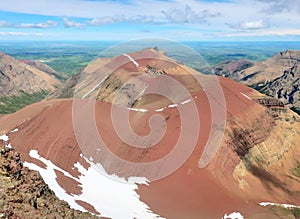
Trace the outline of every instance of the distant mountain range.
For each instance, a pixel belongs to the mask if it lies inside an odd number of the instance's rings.
[[[276,98],[299,113],[300,113],[300,51],[296,51],[286,50],[263,62],[253,62],[248,60],[228,61],[220,64],[214,67],[215,73],[221,76],[229,77],[242,83],[252,87],[265,94]]]
[[[0,96],[7,96],[18,95],[20,91],[30,94],[32,94],[43,90],[48,91],[55,91],[55,86],[60,84],[60,81],[54,76],[52,72],[48,71],[43,71],[45,70],[44,66],[40,63],[37,69],[37,62],[33,61],[34,62],[28,61],[26,62],[17,60],[10,56],[0,53],[0,84],[1,82],[0,91]]]
[[[38,61],[24,60],[17,60],[10,56],[0,52],[0,113],[8,113],[13,112],[22,107],[31,103],[36,102],[44,98],[48,93],[56,90],[57,86],[61,84],[61,80],[65,80],[67,77],[63,73],[59,73],[54,70],[48,66]]]
[[[299,87],[300,79],[300,71],[298,67],[300,60],[300,51],[296,51],[286,50],[263,62],[254,62],[246,59],[236,60],[229,60],[212,67],[217,76],[229,77],[237,81],[252,87],[261,92],[269,96],[274,97],[281,101],[286,105],[298,113],[300,113],[300,92]],[[4,106],[8,102],[7,97],[13,97],[23,95],[26,103],[15,108],[8,106],[2,113],[12,112],[21,107],[33,102],[39,101],[51,93],[48,98],[64,98],[73,96],[72,86],[77,85],[82,73],[91,71],[91,67],[95,61],[65,82],[69,78],[63,73],[57,72],[47,65],[37,60],[17,60],[10,56],[0,53],[0,99],[3,97],[0,101],[0,105]],[[31,95],[34,94],[35,98],[30,98],[27,94]]]

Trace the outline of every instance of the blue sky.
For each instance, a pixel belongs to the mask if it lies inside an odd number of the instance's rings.
[[[221,41],[248,40],[268,40],[300,41],[300,1],[290,0],[188,0],[184,1],[178,0],[146,0],[142,1],[132,0],[28,0],[11,0],[9,1],[0,1],[0,40],[128,40],[147,37],[159,37],[184,41],[210,41],[217,40]]]

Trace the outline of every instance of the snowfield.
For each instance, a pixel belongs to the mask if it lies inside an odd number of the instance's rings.
[[[31,150],[29,154],[31,157],[37,159],[45,164],[48,168],[44,169],[32,163],[25,162],[24,165],[31,169],[39,172],[42,176],[44,180],[55,193],[58,198],[66,201],[74,209],[82,211],[87,211],[77,203],[76,200],[81,200],[93,206],[104,217],[109,217],[115,219],[124,219],[141,218],[146,219],[161,218],[160,216],[152,212],[146,204],[139,200],[139,196],[136,191],[138,188],[138,184],[148,185],[148,180],[143,177],[130,177],[128,181],[115,175],[108,175],[101,164],[95,164],[86,159],[85,159],[91,166],[87,169],[78,162],[73,166],[82,174],[78,178],[74,177],[64,170],[58,167],[50,161],[40,156],[37,150]],[[63,173],[67,177],[69,177],[78,182],[82,190],[81,194],[79,195],[68,194],[59,184],[56,179],[57,177],[55,170]]]

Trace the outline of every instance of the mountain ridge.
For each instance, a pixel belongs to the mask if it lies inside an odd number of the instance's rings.
[[[45,64],[36,61],[32,61],[26,60],[20,61],[10,56],[0,52],[0,115],[1,113],[5,114],[14,112],[19,109],[31,103],[40,101],[46,97],[50,91],[52,93],[61,82],[59,79],[64,79],[65,77],[63,73],[58,73]]]
[[[0,96],[7,96],[18,95],[18,92],[22,90],[24,92],[30,94],[38,92],[42,90],[54,91],[56,85],[60,84],[60,81],[54,77],[49,76],[48,74],[25,63],[17,60],[12,57],[7,55],[3,53],[0,53],[0,73],[1,85]]]
[[[55,169],[55,181],[67,195],[74,194],[71,198],[88,211],[95,211],[108,217],[117,216],[115,212],[110,212],[100,204],[93,203],[91,196],[88,201],[83,199],[86,190],[84,178],[91,171],[94,164],[101,165],[109,176],[115,174],[127,178],[130,171],[107,157],[104,147],[97,144],[97,136],[100,134],[111,152],[117,156],[134,163],[141,163],[156,160],[169,153],[180,136],[181,116],[179,112],[180,107],[186,107],[194,102],[197,108],[201,124],[195,148],[185,163],[169,176],[156,181],[136,185],[134,197],[139,197],[139,201],[149,207],[141,209],[141,213],[153,218],[157,215],[169,218],[220,218],[225,214],[239,210],[245,217],[270,218],[275,217],[273,212],[259,206],[260,202],[268,201],[276,203],[285,203],[300,204],[298,177],[296,173],[300,152],[298,147],[300,127],[299,116],[283,105],[246,86],[224,77],[217,78],[225,97],[226,105],[222,109],[226,114],[226,127],[225,136],[216,155],[206,168],[200,168],[199,162],[211,131],[219,131],[212,129],[212,117],[209,100],[205,90],[209,88],[205,82],[216,76],[202,75],[198,72],[201,84],[190,74],[195,71],[173,61],[154,50],[147,50],[128,54],[134,61],[123,55],[108,59],[98,59],[87,67],[80,77],[70,82],[70,88],[76,93],[70,92],[70,97],[78,97],[71,99],[48,100],[28,106],[15,113],[0,118],[0,134],[9,133],[9,143],[20,152],[25,161],[33,166],[43,174],[51,161]],[[129,113],[132,129],[142,136],[149,133],[149,118],[158,113],[167,124],[166,134],[154,148],[135,148],[118,136],[112,123],[111,109],[116,105]],[[159,95],[147,95],[147,89],[156,91],[160,88],[167,88],[165,81],[166,76],[176,80],[188,90],[190,99],[177,99],[173,102]],[[74,115],[74,105],[75,101],[83,112],[90,107],[94,109],[95,115],[87,114]],[[137,86],[125,87],[124,94],[118,103],[113,100],[116,90],[122,90],[128,81]],[[74,128],[74,118],[78,119],[80,126],[85,132],[80,135],[82,140],[78,141]],[[134,176],[143,176],[145,170],[136,168]],[[97,128],[96,135],[88,124],[95,124]],[[86,201],[92,209],[77,201]],[[145,90],[142,85],[147,82],[149,86]],[[8,133],[17,127],[19,132]],[[146,58],[135,58],[141,55],[147,54]],[[287,130],[286,135],[282,135],[282,130]],[[121,210],[127,214],[126,208]],[[136,213],[131,217],[139,217]],[[141,79],[134,78],[141,75]],[[50,187],[54,185],[48,181]],[[168,94],[173,94],[170,89]]]
[[[267,60],[263,62],[257,62],[252,64],[252,66],[246,67],[241,64],[237,65],[234,73],[225,71],[231,66],[237,63],[239,61],[229,61],[223,65],[223,69],[218,72],[218,65],[214,67],[217,75],[223,75],[227,77],[233,78],[235,80],[252,87],[265,94],[273,97],[281,101],[286,105],[299,111],[300,107],[300,70],[299,66],[300,62],[300,51],[286,50],[275,55]]]

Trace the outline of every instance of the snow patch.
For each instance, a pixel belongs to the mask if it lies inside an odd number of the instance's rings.
[[[286,208],[300,208],[300,206],[293,205],[289,204],[279,204],[268,202],[263,202],[259,203],[260,206],[264,206],[265,207],[270,205],[271,206],[278,206]]]
[[[178,104],[172,104],[167,106],[170,108],[173,108],[178,106]]]
[[[54,192],[58,198],[65,201],[69,204],[71,208],[85,212],[87,212],[85,209],[76,203],[74,197],[66,193],[66,191],[60,186],[56,180],[57,176],[55,172],[55,170],[59,170],[59,171],[63,172],[64,175],[68,176],[77,181],[78,181],[78,179],[73,177],[65,171],[58,167],[50,161],[40,156],[36,150],[31,150],[29,154],[32,158],[35,158],[43,162],[47,166],[46,169],[40,167],[35,164],[26,162],[24,162],[24,166],[28,167],[29,169],[38,171],[41,175],[44,180]]]
[[[223,219],[244,219],[243,215],[241,213],[237,212],[233,212],[233,213],[227,215],[226,213],[222,218]]]
[[[16,128],[15,129],[10,132],[12,133],[20,131],[18,130],[20,129]]]
[[[9,136],[5,134],[0,136],[0,140],[2,140],[6,143],[5,146],[7,148],[12,149],[12,147],[11,143],[7,142],[9,141]]]
[[[164,110],[166,108],[161,108],[154,111],[159,112],[160,112]]]
[[[109,77],[107,76],[105,77],[96,85],[89,91],[84,95],[83,94],[82,99],[84,99],[86,97],[99,87],[100,87],[103,82]]]
[[[2,140],[6,142],[9,140],[9,136],[8,136],[5,134],[0,136],[0,140]]]
[[[178,107],[179,104],[173,104],[166,106],[169,108],[173,108]],[[186,104],[192,101],[193,100],[189,99],[187,100],[186,100],[180,103],[182,105]],[[164,108],[157,109],[154,111],[159,112],[160,112],[164,110],[166,107],[162,107]]]
[[[242,95],[246,98],[250,100],[252,100],[250,97],[245,94],[241,92]]]
[[[139,65],[131,56],[127,54],[124,54],[122,55],[128,57],[131,62],[133,62],[133,64],[137,67],[139,67]]]
[[[146,109],[130,108],[128,108],[126,109],[138,112],[148,112],[148,110]]]
[[[12,149],[12,146],[10,142],[7,146],[6,144],[6,148]]]
[[[78,162],[73,166],[82,174],[77,178],[74,177],[67,172],[58,167],[50,161],[40,156],[36,150],[31,150],[29,154],[30,156],[43,162],[47,167],[44,169],[32,163],[25,162],[24,165],[31,169],[39,171],[45,181],[55,193],[57,197],[68,202],[72,208],[83,211],[87,211],[85,209],[76,203],[76,200],[80,200],[90,204],[99,212],[101,213],[101,216],[117,219],[146,218],[145,219],[161,218],[160,216],[152,212],[149,207],[138,198],[140,198],[136,191],[138,188],[138,184],[148,185],[148,180],[144,177],[131,177],[127,180],[116,175],[109,175],[105,170],[101,164],[95,164],[84,158],[91,166],[87,169]],[[70,195],[57,183],[55,170],[61,171],[65,175],[77,181],[82,189],[82,193],[79,195]]]
[[[192,99],[189,99],[180,103],[183,105],[186,104],[192,101],[190,100]]]

